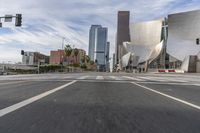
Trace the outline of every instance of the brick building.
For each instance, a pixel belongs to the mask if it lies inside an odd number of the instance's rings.
[[[57,65],[63,63],[65,65],[69,63],[70,64],[77,64],[81,63],[81,57],[85,56],[86,54],[87,53],[83,50],[81,49],[77,49],[79,50],[79,55],[78,53],[77,58],[73,53],[72,51],[72,54],[68,57],[66,56],[64,50],[50,51],[50,64]]]

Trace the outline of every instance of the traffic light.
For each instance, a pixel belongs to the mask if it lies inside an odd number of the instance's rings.
[[[21,50],[21,55],[24,55],[24,50]]]
[[[20,27],[22,24],[22,14],[16,14],[15,26]]]
[[[199,45],[200,43],[200,39],[198,37],[196,40],[196,44]]]

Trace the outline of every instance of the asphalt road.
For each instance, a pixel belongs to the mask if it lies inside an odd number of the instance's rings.
[[[0,77],[0,133],[200,133],[200,82],[196,79],[198,75],[187,75],[143,75],[121,74],[115,74],[87,73],[85,74],[66,74],[58,75],[52,74],[36,76],[38,75],[8,76]]]

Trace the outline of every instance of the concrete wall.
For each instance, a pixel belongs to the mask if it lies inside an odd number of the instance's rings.
[[[189,64],[188,68],[188,72],[191,73],[196,73],[197,68],[196,70],[197,58],[197,56],[190,56]]]
[[[196,68],[196,72],[199,73],[200,73],[200,51],[197,55],[197,59]]]

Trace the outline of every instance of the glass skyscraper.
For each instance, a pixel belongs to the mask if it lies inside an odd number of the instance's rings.
[[[104,27],[103,27],[100,25],[92,25],[90,29],[89,44],[89,55],[91,59],[92,60],[96,62],[100,68],[101,69],[105,69],[106,61],[106,51],[107,39],[107,35],[108,29]]]
[[[92,61],[96,61],[94,59],[95,43],[95,31],[97,28],[101,28],[101,25],[92,25],[90,29],[89,36],[89,47],[88,52],[89,56]]]

